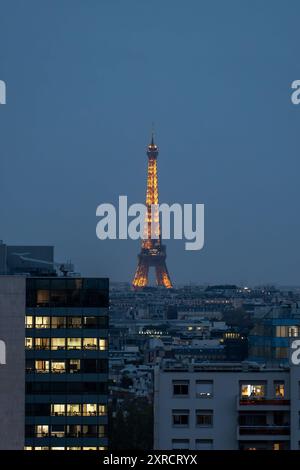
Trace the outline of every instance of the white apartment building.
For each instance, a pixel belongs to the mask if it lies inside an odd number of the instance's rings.
[[[154,450],[184,449],[199,450],[235,450],[258,449],[271,450],[300,449],[300,366],[293,366],[289,368],[267,369],[254,363],[223,363],[181,364],[166,361],[156,368],[154,388]]]

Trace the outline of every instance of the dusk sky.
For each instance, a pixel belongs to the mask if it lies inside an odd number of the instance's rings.
[[[158,159],[160,202],[205,203],[205,245],[202,251],[184,251],[184,241],[167,241],[167,264],[173,283],[226,283],[300,285],[300,107],[291,103],[291,83],[300,77],[300,2],[268,0],[151,0],[48,0],[0,0],[0,78],[7,84],[7,104],[0,107],[0,191],[1,239],[8,244],[54,244],[57,261],[72,260],[83,275],[107,276],[116,281],[131,281],[136,267],[140,241],[99,241],[96,237],[96,207],[102,203],[117,203],[119,195],[128,195],[129,203],[145,202],[147,157],[145,151],[150,138],[152,121],[155,121],[156,140],[160,150]]]

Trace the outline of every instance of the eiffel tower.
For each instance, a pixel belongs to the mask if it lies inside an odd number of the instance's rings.
[[[148,166],[146,201],[147,213],[145,223],[145,234],[142,242],[141,251],[138,257],[138,264],[132,285],[136,289],[143,288],[148,285],[148,275],[150,267],[154,267],[156,276],[156,285],[172,289],[172,285],[166,264],[166,246],[161,243],[161,234],[158,208],[151,211],[151,205],[158,207],[159,202],[158,195],[157,162],[158,153],[158,148],[154,141],[154,136],[153,132],[151,142],[147,147]],[[155,238],[151,237],[155,234]]]

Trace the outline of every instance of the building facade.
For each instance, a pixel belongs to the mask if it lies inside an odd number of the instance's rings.
[[[25,362],[24,339],[25,335],[24,324],[25,300],[25,278],[16,276],[0,276],[0,404],[0,450],[19,450],[23,449],[24,443],[24,420],[25,398]]]
[[[26,419],[25,450],[103,450],[107,448],[107,425],[108,339],[108,279],[62,277],[38,278],[31,277],[26,279],[26,406],[25,411]]]
[[[223,450],[253,450],[257,449],[270,450],[300,449],[300,431],[299,427],[300,407],[300,366],[272,369],[267,369],[258,365],[242,363],[188,364],[166,363],[162,367],[157,369],[155,373],[154,398],[154,446],[155,450],[170,449]]]

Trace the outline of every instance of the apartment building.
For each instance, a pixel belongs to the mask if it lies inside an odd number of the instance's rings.
[[[155,450],[172,449],[214,450],[247,450],[254,449],[271,450],[300,449],[300,366],[295,366],[273,369],[268,369],[261,365],[248,363],[201,363],[187,364],[165,361],[155,370],[154,399],[154,446]]]

